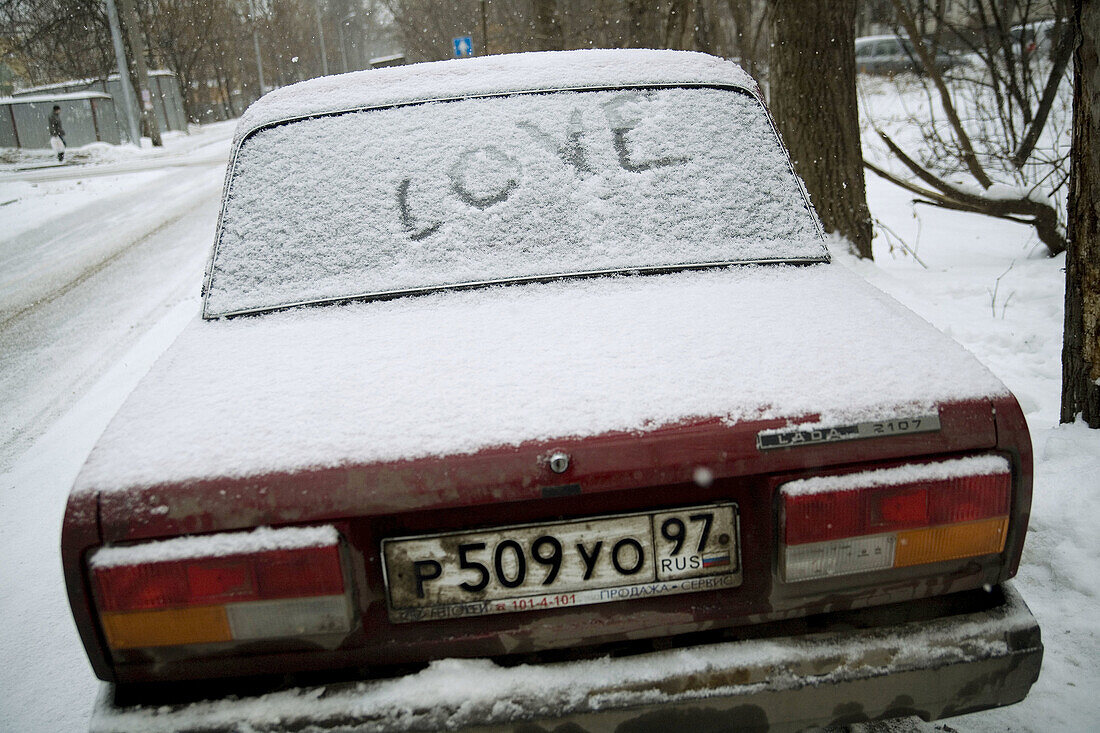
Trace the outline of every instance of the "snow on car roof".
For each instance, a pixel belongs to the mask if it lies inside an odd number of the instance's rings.
[[[476,452],[482,448],[619,431],[644,431],[696,417],[721,417],[732,421],[820,414],[822,421],[863,421],[934,409],[937,402],[1006,394],[1004,386],[966,351],[839,264],[797,266],[745,266],[653,276],[624,276],[432,294],[389,301],[296,309],[257,317],[193,322],[135,390],[108,427],[77,480],[76,490],[121,490],[171,482]]]
[[[249,107],[239,121],[235,137],[239,142],[251,131],[268,124],[288,119],[353,109],[406,103],[423,100],[506,93],[512,91],[670,84],[714,84],[735,86],[759,95],[759,90],[753,79],[736,64],[710,55],[694,52],[638,49],[603,49],[556,52],[538,52],[477,57],[354,72],[308,80],[270,92]]]

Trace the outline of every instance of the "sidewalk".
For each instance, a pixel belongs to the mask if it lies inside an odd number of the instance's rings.
[[[224,163],[228,158],[228,145],[236,125],[235,119],[203,126],[192,126],[189,133],[174,132],[164,134],[164,147],[154,149],[147,139],[143,138],[143,147],[97,143],[66,150],[66,162],[58,163],[50,149],[18,149],[8,148],[0,151],[0,181],[48,181],[116,174],[183,165],[211,165]]]

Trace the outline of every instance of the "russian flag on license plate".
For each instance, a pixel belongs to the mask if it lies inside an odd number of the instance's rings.
[[[707,568],[727,566],[731,563],[730,557],[727,553],[726,555],[712,556],[703,558],[703,567]]]

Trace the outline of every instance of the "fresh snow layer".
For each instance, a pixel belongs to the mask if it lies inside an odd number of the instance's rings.
[[[781,489],[782,494],[793,496],[852,490],[865,487],[904,484],[925,481],[938,481],[982,475],[1007,474],[1010,470],[1009,462],[1001,456],[983,455],[930,463],[916,463],[890,468],[838,475],[813,477],[785,483]]]
[[[260,131],[244,142],[233,164],[207,293],[206,317],[290,304],[479,282],[708,263],[823,260],[827,257],[817,223],[760,101],[745,92],[714,89],[665,89],[573,92],[463,100],[353,113],[305,120]]]
[[[337,545],[338,537],[336,529],[330,525],[311,527],[291,527],[275,529],[268,527],[261,527],[245,532],[220,533],[198,536],[191,536],[127,546],[105,546],[95,551],[88,560],[91,567],[104,568],[265,552]]]
[[[616,431],[645,430],[696,417],[720,417],[729,420],[820,415],[821,420],[859,421],[934,410],[937,402],[1005,394],[1005,387],[968,353],[840,265],[748,266],[654,276],[622,276],[442,293],[383,302],[305,308],[254,317],[192,323],[124,405],[93,452],[77,484],[78,490],[109,490],[215,476],[236,477],[325,466],[475,452],[486,447]]]
[[[399,104],[418,101],[496,94],[515,91],[670,84],[715,84],[736,86],[758,94],[757,84],[737,64],[702,53],[663,50],[615,49],[510,54],[461,59],[356,72],[312,79],[270,92],[248,108],[238,124],[236,135],[238,141],[260,126],[288,119],[345,110]]]

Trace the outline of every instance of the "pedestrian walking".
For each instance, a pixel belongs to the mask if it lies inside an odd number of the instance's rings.
[[[64,131],[62,125],[60,114],[60,105],[54,105],[49,120],[50,145],[56,154],[59,162],[63,162],[65,150]]]

